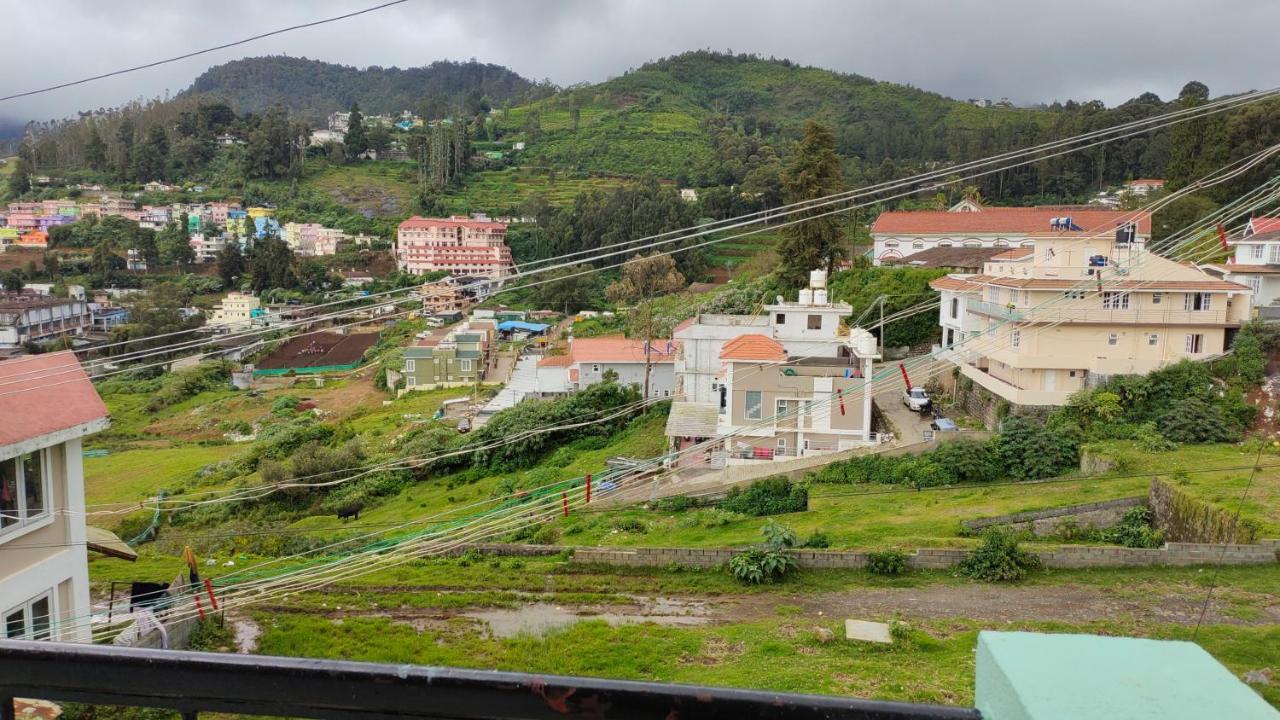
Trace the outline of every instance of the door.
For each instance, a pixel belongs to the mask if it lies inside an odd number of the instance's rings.
[[[1044,379],[1043,383],[1045,392],[1052,392],[1056,391],[1056,384],[1057,370],[1044,370]]]

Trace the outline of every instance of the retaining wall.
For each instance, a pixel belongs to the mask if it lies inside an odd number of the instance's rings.
[[[1228,545],[1200,543],[1168,543],[1161,548],[1147,549],[1098,546],[1064,546],[1033,550],[1047,568],[1098,568],[1117,567],[1210,565],[1214,564],[1239,565],[1265,564],[1280,561],[1280,541],[1267,541],[1265,545]],[[575,549],[572,562],[639,567],[665,567],[671,565],[702,568],[720,567],[741,550],[722,548],[628,548],[584,547]],[[866,566],[868,553],[864,551],[830,551],[798,550],[793,553],[798,566],[805,568],[840,569],[860,569]],[[957,548],[921,548],[908,556],[908,566],[914,569],[942,570],[953,567],[968,555],[969,550]]]
[[[1063,522],[1072,521],[1081,529],[1094,529],[1110,527],[1118,523],[1129,509],[1146,503],[1146,497],[1139,496],[1093,503],[1083,504],[962,521],[961,525],[972,532],[993,526],[1007,526],[1017,531],[1028,530],[1035,536],[1046,536],[1055,534]]]

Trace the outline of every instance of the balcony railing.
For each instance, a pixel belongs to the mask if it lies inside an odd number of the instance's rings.
[[[974,709],[708,687],[450,668],[205,653],[128,649],[27,641],[0,641],[0,720],[14,720],[13,698],[173,709],[192,719],[201,711],[302,718],[443,718],[468,719],[660,718],[816,720],[982,720]]]
[[[1167,309],[1116,309],[1093,307],[1071,306],[1072,301],[1063,301],[1061,306],[1022,308],[972,299],[967,302],[967,311],[1001,319],[1021,322],[1162,325],[1220,325],[1240,322],[1239,317],[1232,317],[1229,308],[1221,307],[1203,311],[1186,310],[1179,306],[1174,306]],[[1093,298],[1092,302],[1100,305],[1100,300]]]

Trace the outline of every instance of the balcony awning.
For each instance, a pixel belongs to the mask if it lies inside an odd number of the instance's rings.
[[[88,549],[112,557],[131,561],[136,561],[138,557],[137,552],[112,532],[101,528],[90,526],[86,528],[86,545]]]
[[[711,403],[673,402],[667,422],[665,434],[669,437],[682,437],[705,438],[716,436],[719,411],[718,405]]]

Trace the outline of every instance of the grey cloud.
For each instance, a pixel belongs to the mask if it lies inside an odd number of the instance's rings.
[[[1008,97],[1018,103],[1095,98],[1114,105],[1147,90],[1169,98],[1189,79],[1204,81],[1215,94],[1272,86],[1265,55],[1280,17],[1280,4],[1270,0],[1075,0],[1069,3],[1046,0],[700,0],[414,0],[403,5],[327,26],[308,29],[109,80],[0,104],[0,117],[45,118],[180,91],[208,66],[246,56],[283,53],[354,65],[417,66],[439,59],[475,59],[503,64],[528,77],[566,84],[601,81],[655,58],[698,48],[756,53],[912,85],[956,97]],[[357,9],[373,0],[134,0],[107,3],[87,0],[5,0],[7,60],[0,76],[0,96],[171,56],[271,29]]]

